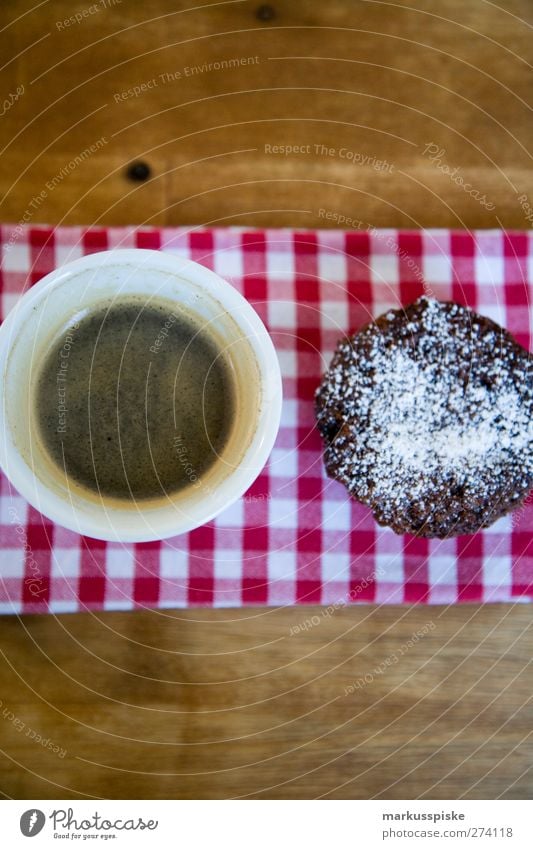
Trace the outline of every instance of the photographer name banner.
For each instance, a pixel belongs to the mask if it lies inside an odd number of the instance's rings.
[[[180,845],[237,849],[271,849],[272,845],[318,847],[335,845],[353,847],[427,847],[433,845],[441,847],[504,846],[510,849],[528,849],[531,845],[530,833],[531,803],[526,801],[365,801],[358,800],[334,801],[254,801],[98,800],[68,801],[27,800],[0,802],[4,846],[44,847],[68,844],[127,847],[175,847]],[[35,845],[27,842],[35,836]]]

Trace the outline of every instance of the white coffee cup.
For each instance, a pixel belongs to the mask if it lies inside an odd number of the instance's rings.
[[[182,533],[208,522],[242,495],[259,475],[270,453],[279,427],[282,393],[279,363],[270,337],[253,307],[228,283],[200,264],[158,251],[129,249],[107,251],[85,256],[51,272],[24,294],[0,328],[0,364],[2,384],[2,430],[0,434],[0,465],[16,489],[38,510],[63,527],[94,538],[125,542],[158,540]],[[36,425],[33,390],[40,365],[61,328],[82,311],[112,299],[116,302],[133,295],[147,300],[164,298],[198,318],[215,336],[233,370],[236,400],[236,412],[230,434],[217,460],[202,476],[199,484],[156,499],[135,501],[107,498],[65,477],[46,452]]]

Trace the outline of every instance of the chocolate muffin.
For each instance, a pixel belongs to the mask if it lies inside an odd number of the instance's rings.
[[[353,497],[370,507],[377,522],[391,527],[395,532],[442,538],[473,533],[523,503],[533,484],[533,404],[532,363],[529,355],[508,332],[489,319],[455,303],[439,301],[423,297],[405,308],[388,312],[353,335],[340,342],[316,395],[317,423],[325,444],[324,462],[329,475],[343,483]]]

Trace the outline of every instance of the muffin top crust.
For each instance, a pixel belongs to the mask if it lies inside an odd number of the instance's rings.
[[[356,499],[370,506],[378,523],[391,526],[397,533],[410,533],[426,537],[444,537],[476,532],[519,504],[527,495],[533,483],[533,399],[531,358],[503,327],[461,305],[422,297],[404,309],[392,310],[340,342],[316,395],[317,423],[325,443],[325,463],[328,475],[342,482]]]

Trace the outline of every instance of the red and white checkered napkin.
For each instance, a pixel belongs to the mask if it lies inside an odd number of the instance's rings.
[[[267,605],[424,602],[428,603],[533,600],[533,504],[477,534],[444,541],[402,537],[376,525],[367,509],[349,499],[344,488],[324,475],[319,435],[314,427],[312,396],[339,337],[385,311],[414,300],[423,293],[464,303],[507,327],[526,348],[532,335],[533,267],[533,234],[486,231],[472,233],[443,231],[401,232],[390,230],[367,232],[217,229],[133,229],[27,228],[3,227],[2,306],[4,316],[25,288],[55,267],[90,252],[116,247],[150,247],[190,258],[215,270],[241,291],[267,324],[278,353],[285,386],[281,429],[269,463],[245,497],[205,527],[164,542],[133,545],[110,544],[83,537],[53,524],[34,510],[2,479],[0,521],[0,612],[52,612],[143,607]]]

